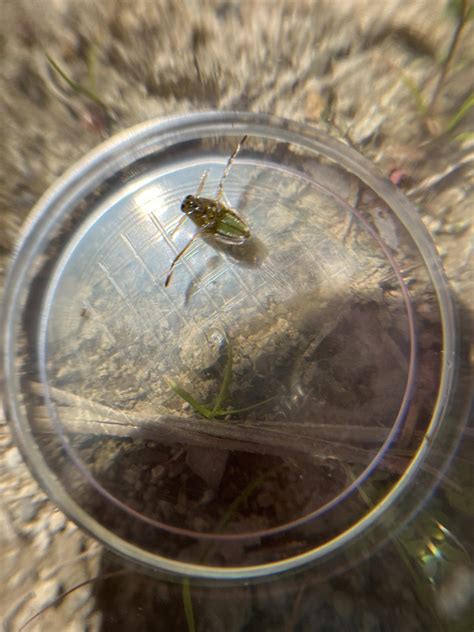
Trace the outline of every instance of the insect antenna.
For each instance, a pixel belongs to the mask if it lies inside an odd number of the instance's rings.
[[[216,197],[216,201],[219,203],[223,194],[223,184],[225,179],[228,175],[232,166],[232,165],[236,158],[242,146],[247,139],[249,135],[244,135],[243,137],[237,145],[229,158],[218,186]]]
[[[202,175],[199,183],[197,191],[195,197],[198,198],[200,197],[204,188],[205,182],[209,173],[209,170],[206,170]]]

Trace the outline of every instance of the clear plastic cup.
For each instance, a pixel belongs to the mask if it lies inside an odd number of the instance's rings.
[[[15,253],[6,288],[2,327],[7,413],[26,461],[49,495],[79,525],[121,555],[155,570],[214,579],[234,579],[267,576],[312,562],[332,570],[372,550],[396,524],[400,526],[433,487],[454,448],[462,419],[448,415],[455,397],[456,335],[453,308],[440,262],[415,209],[395,187],[353,149],[311,127],[261,115],[238,113],[204,113],[143,124],[110,139],[69,170],[37,203]],[[221,213],[237,213],[251,234],[242,244],[227,244],[214,226],[197,235],[198,225],[181,212],[181,202],[189,194],[215,200],[226,163],[243,135],[248,135],[224,182]],[[190,244],[175,266],[168,287],[164,284],[175,257]],[[204,172],[208,172],[202,193],[197,190]]]

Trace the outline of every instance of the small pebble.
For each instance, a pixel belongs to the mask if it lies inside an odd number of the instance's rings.
[[[49,521],[48,527],[49,533],[55,533],[63,530],[66,524],[66,518],[64,514],[59,511],[55,511],[52,515]]]
[[[51,542],[49,533],[43,528],[37,533],[34,539],[34,543],[35,553],[38,557],[42,557],[47,551],[49,547]]]
[[[39,506],[37,502],[35,502],[30,498],[26,498],[20,501],[20,519],[24,522],[29,522],[33,520],[36,516],[38,512]]]
[[[39,610],[52,603],[59,593],[59,585],[56,579],[52,579],[48,581],[43,581],[39,583],[35,586],[35,595],[34,599],[35,609]]]
[[[16,541],[17,537],[16,533],[13,526],[12,522],[7,512],[0,507],[0,544],[5,545],[10,544]]]
[[[8,469],[14,469],[23,462],[19,450],[15,447],[13,447],[6,451],[4,458],[4,461]]]

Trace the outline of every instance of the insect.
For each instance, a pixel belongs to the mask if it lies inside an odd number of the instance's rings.
[[[244,220],[238,215],[236,211],[228,207],[222,202],[223,190],[223,184],[242,146],[247,138],[246,134],[237,145],[229,158],[218,186],[215,199],[200,197],[209,171],[203,172],[196,194],[186,196],[181,205],[181,211],[185,214],[178,223],[172,234],[172,237],[188,216],[197,226],[198,230],[184,247],[176,256],[171,264],[165,280],[165,288],[169,285],[175,266],[196,239],[203,234],[209,234],[221,242],[233,245],[241,245],[250,238],[250,230]]]

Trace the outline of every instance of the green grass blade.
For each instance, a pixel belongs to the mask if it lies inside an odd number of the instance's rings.
[[[88,82],[91,90],[94,94],[97,89],[96,74],[97,50],[95,44],[89,44],[87,51],[86,59],[88,74]]]
[[[245,412],[252,410],[264,404],[277,398],[279,396],[273,396],[269,398],[257,403],[244,408],[234,409],[222,410],[212,411],[213,417],[218,417]]]
[[[46,53],[46,57],[48,62],[51,66],[64,80],[76,93],[81,94],[85,96],[106,110],[106,106],[102,100],[93,92],[82,86],[76,82],[71,79],[66,73],[48,53]]]
[[[222,530],[227,524],[240,507],[261,484],[266,477],[270,474],[271,470],[267,470],[251,481],[229,506],[222,516],[218,523],[216,530],[218,532]]]
[[[186,619],[188,630],[188,632],[195,632],[196,629],[191,596],[190,584],[190,580],[188,578],[184,578],[182,584],[182,597]]]
[[[467,141],[474,140],[474,132],[465,132],[458,134],[455,138],[456,141],[461,142]]]
[[[262,473],[250,482],[234,500],[229,506],[220,519],[217,526],[217,532],[222,530],[243,503],[263,481],[267,477],[274,471],[271,469]],[[188,632],[195,632],[196,629],[191,596],[190,585],[190,580],[186,577],[182,583],[182,597],[188,629]],[[201,556],[201,562],[205,560],[214,546],[214,542],[210,542],[206,546]]]
[[[452,117],[448,123],[446,131],[449,132],[453,130],[462,120],[466,115],[474,106],[474,92],[465,100],[458,110]]]
[[[212,419],[212,411],[203,404],[197,401],[192,395],[182,388],[177,384],[169,380],[166,380],[169,385],[175,392],[179,396],[183,399],[190,404],[193,409],[204,417],[208,419]]]
[[[77,91],[81,91],[81,86],[75,82],[66,74],[52,57],[46,52],[46,57],[48,62],[51,66],[66,82],[73,90]]]

